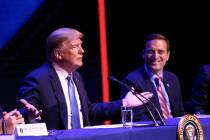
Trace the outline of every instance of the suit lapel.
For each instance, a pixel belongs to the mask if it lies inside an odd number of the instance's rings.
[[[149,80],[148,81],[148,85],[147,85],[149,89],[149,92],[150,90],[153,94],[153,96],[151,100],[155,106],[156,106],[160,113],[161,112],[162,112],[160,107],[158,95],[155,88],[154,84]]]
[[[82,80],[77,72],[74,72],[73,74],[73,78],[78,91],[79,97],[80,98],[81,110],[83,117],[83,122],[85,126],[88,125],[90,125],[89,118],[89,114],[88,110],[89,112],[88,105],[89,101],[87,95],[84,85]]]
[[[65,129],[69,129],[68,128],[67,122],[68,123],[67,115],[68,117],[67,112],[67,108],[65,99],[64,95],[60,81],[56,72],[51,64],[49,64],[49,73],[50,81],[52,86],[53,92],[55,95],[58,101],[59,107],[60,107],[60,111],[59,113],[62,121],[65,128]]]
[[[149,92],[153,93],[153,98],[152,96],[151,100],[156,107],[157,107],[160,112],[162,112],[160,108],[159,99],[158,98],[158,94],[157,93],[154,85],[150,79],[145,69],[146,68],[143,68],[143,73],[142,71],[143,75],[142,75],[144,80],[142,81],[145,81],[145,89],[147,89],[143,91],[151,91]]]
[[[83,104],[82,100],[82,97],[81,92],[82,94],[81,88],[82,90],[81,85],[79,79],[76,73],[74,71],[73,75],[73,79],[75,84],[76,85],[79,96],[81,107],[83,107],[82,102]]]
[[[172,112],[175,105],[176,104],[174,100],[175,96],[174,95],[174,91],[172,85],[174,85],[170,82],[173,81],[169,79],[171,78],[167,76],[168,75],[164,73],[164,75],[162,76],[164,76],[163,80],[166,91],[168,95],[170,104],[172,110]]]

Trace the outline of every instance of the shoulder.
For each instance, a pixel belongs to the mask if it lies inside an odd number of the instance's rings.
[[[207,65],[200,66],[205,68],[207,69],[210,69],[210,64],[205,64]]]
[[[129,73],[128,74],[123,80],[127,83],[134,83],[132,84],[137,83],[142,83],[142,84],[149,80],[149,77],[146,72],[144,68],[145,67],[140,67],[138,68],[133,71],[132,71]]]
[[[77,82],[81,81],[79,82],[84,82],[82,75],[78,72],[76,71],[74,71],[73,74],[74,81],[75,79]]]
[[[179,80],[178,76],[174,73],[173,72],[164,70],[163,74],[164,78],[168,79],[169,81],[171,79],[179,81]]]
[[[208,73],[210,73],[210,64],[206,64],[208,65],[204,65],[200,67],[200,70],[202,70]]]
[[[73,74],[75,77],[82,77],[80,73],[76,71],[74,71]]]
[[[140,67],[132,71],[127,74],[126,79],[133,79],[141,77],[146,74],[146,72],[144,68],[145,67]]]
[[[197,72],[197,77],[199,77],[205,79],[210,79],[210,64],[206,65],[204,65],[200,67],[199,68]]]
[[[165,70],[164,70],[163,74],[169,76],[173,76],[177,77],[177,75],[173,72]]]
[[[50,73],[50,71],[54,71],[54,70],[51,64],[47,63],[44,64],[30,72],[26,77],[44,77]]]

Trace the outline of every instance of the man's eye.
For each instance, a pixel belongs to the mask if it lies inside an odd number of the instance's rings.
[[[163,54],[164,52],[165,51],[162,50],[158,51],[159,54]]]
[[[72,45],[71,49],[72,47],[72,49],[77,48],[80,46],[78,45]]]
[[[149,52],[148,50],[148,54],[153,54],[154,52],[150,50]]]

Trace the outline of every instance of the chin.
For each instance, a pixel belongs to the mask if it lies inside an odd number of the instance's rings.
[[[78,67],[84,66],[83,65],[82,61],[81,63],[78,64]]]
[[[150,66],[150,69],[155,72],[158,72],[162,70],[160,67],[152,66]]]
[[[158,70],[160,68],[156,65],[150,65],[150,69],[154,70]]]

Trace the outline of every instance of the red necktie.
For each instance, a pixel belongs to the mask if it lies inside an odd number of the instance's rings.
[[[161,78],[159,77],[158,76],[155,80],[156,86],[156,90],[158,94],[159,101],[161,108],[163,117],[166,119],[169,118],[170,114],[169,116],[169,112],[167,106],[165,97],[163,93],[163,90],[160,83]]]

